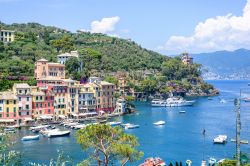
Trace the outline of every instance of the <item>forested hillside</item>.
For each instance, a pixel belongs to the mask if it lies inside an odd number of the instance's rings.
[[[104,78],[114,72],[121,71],[129,73],[130,84],[131,88],[150,94],[161,93],[170,93],[181,90],[193,94],[208,94],[213,87],[203,82],[200,76],[200,65],[195,64],[191,65],[184,65],[179,57],[175,58],[171,58],[146,49],[137,44],[133,41],[109,36],[102,34],[96,34],[85,32],[81,32],[73,33],[59,28],[48,26],[44,26],[37,23],[17,24],[8,25],[0,22],[0,29],[15,30],[15,41],[5,44],[0,42],[0,91],[11,88],[14,82],[27,82],[32,85],[36,85],[33,76],[34,64],[37,59],[44,58],[53,62],[57,62],[57,55],[63,53],[75,50],[79,51],[79,58],[72,58],[66,62],[66,76],[77,80],[84,79],[90,76],[100,76]],[[151,73],[151,77],[144,77],[144,71]],[[83,70],[81,71],[78,70],[81,63]]]

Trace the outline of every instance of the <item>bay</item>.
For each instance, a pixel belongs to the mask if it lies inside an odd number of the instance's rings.
[[[220,90],[220,95],[213,97],[211,101],[206,97],[195,98],[196,102],[193,107],[183,107],[165,108],[151,107],[150,102],[135,102],[136,108],[139,111],[135,114],[128,115],[114,119],[126,123],[132,123],[140,125],[140,128],[127,130],[125,132],[136,135],[138,138],[140,145],[139,149],[144,152],[144,157],[139,161],[129,165],[139,165],[146,158],[151,156],[155,157],[159,156],[167,162],[183,161],[183,163],[188,159],[192,160],[194,165],[200,165],[202,158],[208,160],[211,156],[217,159],[230,158],[235,154],[235,143],[230,142],[230,138],[235,138],[235,124],[236,114],[234,110],[234,106],[233,99],[240,96],[240,88],[242,91],[241,95],[244,97],[250,96],[250,91],[248,85],[248,81],[230,81],[207,81]],[[75,163],[79,162],[86,157],[80,146],[76,142],[74,135],[75,131],[72,130],[71,136],[67,137],[55,138],[49,139],[41,136],[39,141],[21,142],[20,140],[22,136],[32,134],[27,130],[23,129],[17,132],[17,142],[12,148],[22,152],[23,160],[26,164],[30,162],[48,163],[51,158],[56,159],[58,151],[62,151],[66,154],[70,156]],[[250,140],[250,103],[242,102],[241,111],[242,128],[241,133],[242,139]],[[219,134],[226,134],[228,137],[228,142],[224,145],[213,144],[213,138]],[[154,126],[152,123],[163,119],[167,123],[163,126]],[[241,145],[242,151],[250,153],[249,145]],[[203,129],[206,129],[205,140],[202,134]],[[227,103],[221,103],[220,99],[224,99]],[[186,114],[180,114],[179,111],[186,111]]]

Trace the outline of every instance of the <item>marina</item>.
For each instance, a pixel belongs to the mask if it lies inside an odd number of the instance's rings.
[[[217,136],[222,134],[226,134],[228,138],[235,138],[235,115],[233,102],[231,102],[232,98],[239,96],[239,88],[243,88],[247,86],[246,81],[211,81],[217,88],[221,90],[221,95],[219,96],[212,97],[213,100],[209,100],[205,97],[195,98],[196,101],[192,107],[185,107],[186,114],[183,116],[178,112],[183,111],[183,107],[152,107],[150,102],[136,102],[134,103],[138,112],[134,114],[127,114],[129,115],[115,117],[108,119],[108,122],[121,122],[122,124],[131,123],[129,124],[139,125],[139,128],[125,130],[126,133],[137,135],[140,144],[140,148],[144,153],[144,157],[139,161],[132,164],[134,166],[141,164],[147,157],[158,156],[167,163],[171,162],[180,161],[184,164],[188,159],[194,165],[200,165],[204,154],[204,158],[208,162],[212,155],[218,161],[225,158],[231,158],[235,153],[235,143],[230,141],[222,145],[213,143],[213,139]],[[21,137],[34,134],[33,132],[28,129],[23,128],[16,131],[17,141],[13,148],[22,152],[25,162],[32,161],[47,163],[49,159],[57,157],[59,151],[63,151],[74,159],[75,163],[81,161],[84,156],[84,152],[82,151],[80,146],[76,143],[75,134],[77,130],[66,127],[62,125],[56,125],[61,131],[70,130],[70,135],[65,137],[58,137],[51,139],[41,135],[39,140],[31,141],[21,141]],[[241,133],[243,140],[250,140],[249,132],[250,128],[249,124],[250,112],[246,110],[250,107],[249,103],[243,102],[241,111],[242,117],[242,128]],[[156,127],[153,123],[157,122],[160,120],[167,122],[167,125]],[[249,152],[249,144],[241,144],[242,151]],[[224,104],[220,103],[221,96],[226,100],[231,101]],[[205,141],[202,132],[204,128],[206,130],[205,137]],[[33,153],[39,148],[39,155]],[[92,124],[96,122],[88,121]],[[243,95],[248,95],[244,93]]]

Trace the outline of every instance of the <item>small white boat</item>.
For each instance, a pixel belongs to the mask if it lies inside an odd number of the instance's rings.
[[[24,141],[37,140],[39,140],[39,135],[34,135],[36,136],[25,136],[20,140]]]
[[[226,143],[227,139],[227,135],[219,135],[215,138],[214,138],[213,142],[216,144],[222,144]]]
[[[50,132],[46,135],[51,138],[52,137],[59,137],[66,136],[70,135],[70,131],[68,130],[64,131],[56,131]]]
[[[182,113],[186,113],[186,111],[179,111],[179,113],[184,114]]]
[[[64,124],[65,127],[70,127],[80,124],[77,122],[74,122],[70,123]]]
[[[41,130],[40,132],[41,134],[46,135],[51,132],[59,131],[59,129],[55,128],[57,129],[46,129],[48,128]]]
[[[186,160],[186,166],[191,166],[192,165],[192,161],[190,160]]]
[[[214,165],[218,162],[217,161],[216,159],[211,157],[210,159],[209,157],[209,162],[208,160],[209,166],[216,166]]]
[[[139,128],[139,125],[138,125],[127,123],[128,124],[123,124],[124,128],[126,129],[130,129]]]
[[[156,125],[165,125],[166,122],[164,121],[159,121],[152,124]]]
[[[50,127],[50,125],[39,125],[41,126],[30,127],[30,130],[34,132],[38,132],[43,129]]]
[[[222,104],[226,103],[226,100],[225,99],[221,99],[220,102],[220,103],[224,103]]]
[[[121,122],[107,122],[106,124],[113,126],[116,126],[121,125]]]
[[[73,128],[77,130],[80,129],[81,129],[87,126],[88,125],[82,124],[80,124],[73,127]]]

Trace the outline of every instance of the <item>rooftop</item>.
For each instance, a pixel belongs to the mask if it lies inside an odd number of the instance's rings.
[[[58,66],[65,67],[65,65],[59,63],[55,63],[52,62],[48,63],[49,65]]]
[[[30,86],[26,83],[20,83],[13,85],[17,88],[30,88]]]
[[[43,58],[41,59],[40,59],[36,62],[47,62],[49,61]]]
[[[0,99],[6,99],[4,100],[9,99],[17,99],[17,97],[12,93],[14,92],[8,91],[4,92],[0,92]]]
[[[104,85],[115,85],[113,84],[105,81],[101,81],[97,84]]]

